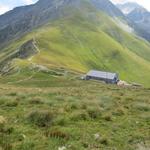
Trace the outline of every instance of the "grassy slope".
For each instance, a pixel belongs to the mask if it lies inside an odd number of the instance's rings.
[[[47,25],[35,30],[11,45],[0,53],[0,58],[2,59],[10,53],[20,45],[26,41],[34,37],[41,52],[33,58],[31,62],[40,64],[45,65],[49,67],[62,67],[74,70],[80,72],[86,72],[90,69],[94,69],[110,71],[118,72],[120,74],[120,78],[124,80],[142,83],[146,86],[150,86],[150,61],[149,63],[150,53],[149,44],[142,40],[141,41],[132,35],[130,35],[122,30],[113,23],[110,18],[102,13],[96,12],[90,16],[87,17],[84,13],[80,12],[78,13],[74,13],[74,15],[67,18],[64,18]]]
[[[12,44],[0,52],[0,61],[4,59],[25,42],[34,37],[41,52],[30,60],[15,60],[13,64],[21,67],[20,71],[13,75],[0,78],[0,149],[25,150],[58,150],[58,147],[66,146],[68,150],[93,150],[100,149],[105,150],[109,149],[128,150],[150,149],[150,143],[149,137],[150,129],[149,130],[150,123],[150,100],[149,102],[150,93],[150,89],[142,89],[122,88],[112,85],[107,85],[91,81],[76,80],[80,75],[70,72],[66,73],[66,69],[73,70],[77,72],[85,72],[91,69],[98,69],[111,70],[120,73],[122,79],[130,81],[135,81],[143,83],[148,86],[150,85],[149,52],[149,45],[144,42],[142,44],[136,39],[141,48],[138,50],[138,46],[124,43],[135,40],[135,38],[119,29],[124,39],[121,45],[117,37],[112,33],[110,37],[110,32],[106,32],[106,24],[110,25],[109,30],[119,31],[117,26],[108,18],[104,15],[96,16],[96,20],[84,19],[78,15],[70,18],[65,18],[42,27],[33,31]],[[27,68],[33,63],[41,64],[53,68],[51,73],[38,72]],[[64,76],[53,75],[55,72],[62,73]],[[101,136],[95,140],[95,134]]]
[[[13,83],[14,85],[9,86],[5,84],[0,86],[0,113],[6,121],[0,120],[0,148],[4,149],[23,150],[50,150],[48,149],[58,150],[58,147],[66,146],[68,150],[91,150],[100,149],[104,150],[109,149],[134,150],[146,149],[150,148],[149,134],[150,130],[149,128],[150,122],[149,116],[150,106],[149,97],[150,91],[147,89],[127,89],[119,88],[115,86],[107,85],[89,81],[85,81],[74,79],[74,75],[65,77],[61,77],[46,75],[42,73],[37,73],[33,78],[17,83]],[[95,139],[95,134],[101,135],[99,138]],[[41,127],[44,123],[47,126]]]

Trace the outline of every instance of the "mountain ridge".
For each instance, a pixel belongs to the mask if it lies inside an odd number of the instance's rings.
[[[128,2],[121,4],[117,4],[116,6],[126,15],[130,13],[135,9],[139,9],[139,8],[144,10],[147,11],[146,8],[145,8],[137,3],[135,2]]]
[[[150,33],[149,29],[150,23],[150,12],[142,6],[136,3],[123,3],[125,4],[120,4],[116,6],[126,15],[126,16],[130,21],[131,23],[132,21],[132,27],[134,28],[138,35],[144,38],[149,41],[150,41]]]
[[[149,66],[150,62],[150,50],[149,48],[150,44],[144,40],[140,38],[133,33],[129,33],[124,30],[117,22],[115,22],[112,16],[107,14],[101,10],[97,10],[97,8],[86,0],[84,1],[80,0],[75,2],[71,1],[70,5],[67,4],[68,1],[64,1],[67,3],[61,3],[60,8],[57,8],[57,14],[59,12],[58,18],[50,20],[42,25],[35,28],[28,32],[24,35],[7,46],[3,49],[1,49],[0,56],[1,60],[5,61],[5,57],[11,54],[31,39],[35,39],[37,46],[40,51],[39,53],[28,59],[22,59],[14,58],[8,61],[13,63],[12,65],[22,70],[26,70],[22,72],[27,72],[28,68],[30,68],[30,65],[35,64],[45,66],[49,68],[54,67],[69,69],[79,72],[84,73],[91,69],[103,70],[117,72],[120,74],[120,78],[126,80],[130,82],[136,81],[148,86],[150,82],[149,74],[150,70]],[[51,10],[56,10],[56,5],[52,5],[54,6]],[[44,8],[50,6],[46,6],[40,9],[48,10]],[[73,4],[77,4],[75,8]],[[141,78],[142,75],[145,78]],[[37,4],[40,6],[40,3]]]
[[[0,33],[0,39],[1,43],[5,42],[6,40],[10,40],[14,38],[14,37],[21,36],[24,32],[28,32],[34,28],[35,28],[51,20],[58,19],[56,18],[62,17],[63,13],[63,9],[62,7],[71,5],[75,7],[79,8],[81,3],[83,2],[90,3],[99,10],[104,11],[110,15],[112,16],[123,17],[124,17],[123,13],[117,8],[109,1],[99,0],[98,1],[92,0],[79,0],[75,1],[69,0],[63,0],[59,1],[53,0],[45,0],[43,1],[41,0],[36,3],[37,4],[32,5],[15,8],[16,9],[12,10],[1,16],[0,17],[0,24],[1,28]],[[103,7],[100,6],[102,5]]]

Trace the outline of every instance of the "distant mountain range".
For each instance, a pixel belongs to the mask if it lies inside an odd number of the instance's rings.
[[[118,72],[121,78],[128,81],[136,81],[146,85],[150,84],[150,43],[141,37],[148,36],[148,31],[146,35],[145,32],[146,28],[142,29],[139,25],[139,21],[135,20],[132,14],[137,9],[133,9],[128,15],[125,14],[112,3],[108,0],[39,0],[36,4],[27,6],[19,7],[12,10],[3,15],[0,16],[0,74],[5,75],[13,73],[19,69],[23,76],[27,75],[28,69],[31,69],[33,64],[41,65],[48,68],[57,67],[69,69],[79,72],[86,72],[91,69],[94,69]]]
[[[136,3],[127,3],[123,4],[120,4],[116,6],[126,15],[126,17],[132,22],[133,26],[133,27],[138,34],[142,37],[148,40],[149,42],[150,40],[150,12],[141,6]]]
[[[146,11],[146,9],[140,5],[134,2],[126,2],[128,3],[118,4],[116,5],[123,13],[128,15],[130,13],[136,9],[142,9]]]

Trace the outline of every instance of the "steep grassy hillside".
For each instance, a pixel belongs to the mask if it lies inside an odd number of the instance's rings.
[[[59,147],[66,147],[66,150],[105,150],[109,149],[128,150],[142,150],[140,149],[148,150],[150,147],[150,141],[149,137],[150,129],[150,100],[149,102],[150,93],[150,89],[143,89],[121,88],[111,85],[106,85],[101,83],[79,80],[76,79],[77,74],[70,73],[66,76],[61,76],[42,73],[36,73],[32,78],[22,81],[17,80],[17,78],[12,78],[13,85],[0,84],[0,149],[5,150],[58,150]]]
[[[110,71],[118,72],[121,79],[133,82],[143,83],[146,87],[150,85],[150,64],[149,60],[150,56],[150,44],[144,41],[139,39],[133,35],[128,33],[124,31],[119,27],[107,16],[101,12],[96,11],[88,8],[93,13],[87,15],[85,10],[77,12],[72,15],[66,17],[50,23],[37,29],[23,37],[19,40],[15,42],[8,47],[1,51],[0,56],[1,60],[5,60],[5,56],[11,55],[12,51],[16,51],[22,44],[29,40],[33,38],[35,39],[37,48],[40,52],[35,56],[28,59],[22,61],[21,65],[18,63],[14,63],[17,65],[22,66],[23,63],[30,65],[34,63],[49,67],[65,68],[73,70],[77,72],[86,72],[90,69],[94,69]]]
[[[149,136],[150,130],[150,103],[149,99],[150,95],[150,78],[150,44],[130,33],[126,31],[110,17],[91,6],[88,0],[80,1],[68,0],[62,1],[40,0],[38,5],[33,5],[36,14],[38,9],[44,13],[38,16],[38,18],[29,15],[26,23],[42,21],[39,19],[47,20],[50,12],[58,14],[52,20],[35,28],[21,37],[17,40],[15,39],[3,49],[0,49],[0,150],[82,150],[148,150],[150,147],[150,140]],[[96,81],[92,81],[80,80],[82,74],[84,74],[91,69],[111,71],[119,73],[121,79],[142,84],[146,87],[137,88],[131,87],[122,88],[115,85],[109,85]],[[51,2],[47,7],[45,2]],[[17,25],[22,29],[24,26]],[[54,7],[51,10],[51,3]],[[60,10],[56,8],[60,6]],[[28,18],[32,17],[32,21]],[[17,32],[21,31],[17,29]]]

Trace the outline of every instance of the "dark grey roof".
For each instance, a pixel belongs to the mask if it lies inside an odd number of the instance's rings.
[[[115,73],[106,72],[100,71],[92,70],[88,72],[87,75],[87,76],[96,77],[97,77],[105,79],[114,79],[115,78],[117,74]]]

